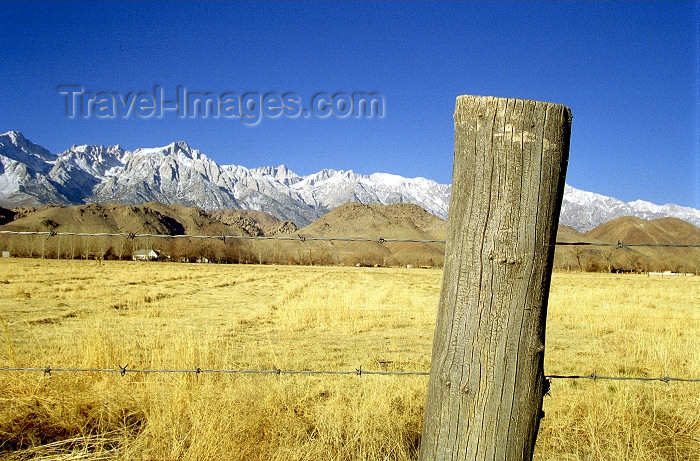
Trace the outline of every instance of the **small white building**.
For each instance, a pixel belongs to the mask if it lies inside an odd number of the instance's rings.
[[[135,261],[140,261],[157,260],[159,256],[159,252],[152,249],[148,250],[144,249],[135,250],[132,254],[132,259]]]
[[[9,258],[10,256],[10,251],[6,250],[1,250],[0,252],[0,256],[3,258]]]

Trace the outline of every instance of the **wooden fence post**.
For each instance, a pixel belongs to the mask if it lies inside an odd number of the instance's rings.
[[[449,211],[445,265],[436,325],[420,455],[420,461],[493,461],[531,461],[542,412],[542,399],[548,387],[543,374],[546,311],[558,220],[563,195],[572,117],[569,108],[556,104],[534,101],[465,95],[457,98],[454,117],[455,141],[452,193]]]

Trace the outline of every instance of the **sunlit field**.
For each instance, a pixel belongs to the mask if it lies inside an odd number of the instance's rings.
[[[78,261],[0,258],[0,367],[56,367],[128,369],[214,369],[375,371],[428,371],[441,276],[439,270],[342,267],[314,267]],[[201,373],[92,373],[0,371],[0,459],[326,460],[413,460],[417,457],[428,376],[243,374]],[[551,291],[547,330],[546,374],[700,378],[700,277],[665,277],[579,273],[554,273]],[[535,460],[700,460],[700,383],[632,382],[555,379],[546,398]]]

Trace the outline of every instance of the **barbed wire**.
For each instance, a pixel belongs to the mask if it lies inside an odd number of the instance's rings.
[[[193,374],[241,374],[264,375],[302,375],[307,376],[316,375],[357,376],[368,375],[391,376],[430,376],[428,371],[390,371],[364,370],[360,367],[354,370],[310,370],[256,369],[203,369],[198,367],[191,369],[132,369],[127,366],[111,368],[33,367],[0,367],[0,372],[40,372],[50,376],[52,372],[83,373],[118,373],[124,376],[128,373],[148,374],[153,373]],[[148,238],[183,239],[208,239],[224,241],[233,240],[302,241],[345,242],[408,243],[445,243],[445,239],[428,239],[349,237],[319,237],[296,235],[255,236],[251,235],[198,235],[176,234],[130,233],[125,232],[113,233],[64,232],[48,231],[12,231],[2,230],[0,235],[37,235],[49,238],[57,236],[92,237],[122,237],[127,239]],[[594,372],[590,374],[570,375],[544,375],[548,379],[575,379],[652,382],[675,382],[700,383],[700,378],[624,376],[610,376],[598,375]],[[664,243],[636,243],[580,242],[556,242],[556,246],[591,246],[623,248],[628,247],[660,247],[683,248],[700,248],[700,244]]]
[[[546,378],[551,379],[587,379],[595,381],[600,380],[625,381],[632,381],[651,382],[656,381],[668,383],[673,382],[700,383],[700,378],[682,378],[666,376],[660,377],[649,377],[627,376],[610,376],[598,375],[594,372],[588,375],[545,375]]]
[[[272,375],[353,375],[361,376],[366,375],[421,376],[428,376],[430,372],[416,371],[379,371],[365,370],[360,367],[353,370],[310,370],[280,369],[204,369],[200,368],[186,369],[132,369],[127,366],[115,368],[81,368],[59,367],[10,367],[0,368],[0,372],[9,371],[19,371],[42,372],[47,376],[54,372],[87,373],[119,373],[123,376],[129,373],[149,374],[154,373],[195,374],[249,374]]]
[[[229,240],[252,240],[285,241],[361,242],[390,243],[446,243],[445,239],[385,238],[355,237],[325,237],[305,236],[300,234],[292,235],[274,235],[270,236],[258,235],[204,235],[133,233],[126,232],[112,233],[63,232],[47,231],[15,231],[1,230],[0,235],[40,235],[49,238],[57,236],[92,237],[123,237],[129,239],[145,238],[186,239],[207,239],[224,241]],[[555,246],[590,246],[623,248],[628,247],[656,247],[679,248],[700,248],[700,243],[689,244],[685,243],[627,243],[619,241],[615,243],[607,242],[586,242],[582,241],[568,242],[562,242],[556,241]]]
[[[408,324],[421,323],[433,324],[435,312],[433,311],[416,314],[416,312],[409,309],[389,308],[384,309],[376,308],[363,308],[361,312],[345,314],[358,318],[362,318],[365,313],[401,316],[401,321]],[[665,321],[688,322],[700,322],[700,317],[696,316],[689,316],[685,317],[673,316],[616,315],[605,313],[604,315],[606,319],[616,319],[624,321],[636,321],[637,324],[640,320],[660,322]],[[599,320],[602,314],[560,313],[554,313],[548,312],[548,321],[555,321],[561,319],[587,319],[581,321],[583,325],[590,326],[599,325],[599,322],[592,323],[590,319]],[[18,325],[44,323],[51,323],[58,319],[50,318],[37,318],[39,319],[19,320],[14,320],[5,321],[9,325]],[[312,317],[312,320],[317,313],[305,308],[293,308],[286,307],[278,309],[279,314],[296,313],[310,314],[306,318]],[[117,311],[119,307],[110,306]],[[324,313],[318,316],[323,317],[328,314]],[[414,316],[406,318],[407,314]]]
[[[124,377],[127,373],[142,374],[194,374],[198,376],[202,374],[232,374],[265,375],[302,375],[306,376],[319,375],[342,376],[361,376],[365,375],[388,376],[430,376],[430,371],[388,371],[366,370],[361,367],[351,370],[316,370],[274,369],[203,369],[198,367],[191,369],[131,369],[127,365],[114,368],[82,368],[60,367],[0,367],[0,372],[40,372],[50,377],[52,372],[85,373],[118,373]],[[621,381],[660,382],[669,383],[673,382],[700,383],[700,378],[687,378],[666,376],[658,377],[630,376],[613,376],[599,375],[594,372],[589,374],[571,375],[556,374],[544,375],[548,379],[586,379],[594,381],[602,380]]]
[[[700,243],[693,244],[679,243],[626,243],[619,241],[617,243],[601,242],[556,242],[556,246],[589,246],[612,247],[620,248],[631,247],[657,247],[680,248],[700,248]]]
[[[145,238],[158,238],[179,239],[183,238],[220,240],[225,242],[227,240],[262,240],[285,241],[331,241],[354,242],[399,243],[445,243],[445,239],[418,239],[394,238],[344,237],[324,237],[304,236],[300,234],[295,235],[275,235],[271,236],[257,235],[200,235],[178,234],[123,233],[97,233],[75,232],[33,231],[10,231],[2,230],[0,235],[42,235],[48,238],[56,236],[101,237],[124,237],[128,239]]]

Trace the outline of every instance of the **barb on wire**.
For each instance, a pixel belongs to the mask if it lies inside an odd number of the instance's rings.
[[[271,369],[205,369],[198,367],[191,369],[137,369],[119,365],[117,368],[90,368],[44,367],[0,367],[0,372],[14,372],[18,371],[35,372],[41,372],[49,376],[53,373],[63,372],[76,373],[119,373],[122,377],[129,373],[146,374],[154,373],[195,374],[197,377],[202,374],[226,374],[291,375],[311,375],[364,376],[368,375],[387,376],[430,376],[429,371],[375,371],[363,369],[361,365],[353,370],[300,370],[275,368]],[[657,377],[633,376],[609,376],[599,375],[594,372],[589,374],[555,374],[545,375],[545,379],[586,379],[594,381],[602,380],[652,382],[654,381],[663,382],[668,384],[672,382],[700,383],[700,378],[689,378],[665,376]]]

